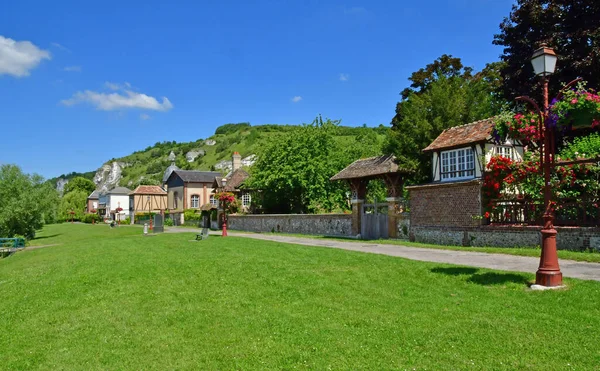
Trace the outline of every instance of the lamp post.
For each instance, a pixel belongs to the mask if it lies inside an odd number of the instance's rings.
[[[151,196],[149,195],[148,194],[147,198],[149,210],[149,217],[150,221],[149,228],[152,232],[153,226],[152,222],[153,224],[151,213]]]
[[[543,44],[535,51],[531,59],[535,74],[542,77],[543,91],[543,106],[541,110],[537,104],[529,98],[520,96],[516,99],[526,101],[532,104],[540,116],[540,132],[543,138],[543,144],[541,148],[540,161],[544,179],[544,213],[543,217],[544,223],[541,231],[542,239],[542,245],[539,268],[536,273],[536,285],[547,287],[557,287],[562,286],[562,275],[558,261],[556,242],[557,231],[554,227],[554,214],[552,207],[551,171],[555,161],[554,134],[554,128],[549,127],[548,122],[549,109],[548,96],[548,76],[554,73],[556,65],[557,57],[554,50]],[[566,86],[571,86],[575,81]]]
[[[227,231],[227,220],[226,201],[223,201],[223,216],[222,233],[222,237],[226,237],[228,236]]]

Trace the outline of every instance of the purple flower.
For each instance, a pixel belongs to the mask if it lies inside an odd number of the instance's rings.
[[[547,125],[547,127],[551,128],[555,128],[558,122],[559,118],[559,116],[558,115],[554,113],[550,113],[548,116]]]

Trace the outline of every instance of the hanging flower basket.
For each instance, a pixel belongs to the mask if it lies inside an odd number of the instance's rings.
[[[579,83],[576,88],[566,90],[560,99],[553,99],[550,108],[549,125],[553,126],[573,128],[585,128],[594,127],[600,125],[600,96],[595,91],[585,88],[585,83]]]
[[[497,116],[496,115],[493,133],[494,140],[499,144],[505,142],[507,137],[524,142],[536,141],[540,139],[539,124],[539,116],[532,112],[523,113],[505,112]]]

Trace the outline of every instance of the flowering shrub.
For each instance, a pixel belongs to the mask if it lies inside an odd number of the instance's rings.
[[[505,141],[507,137],[519,140],[523,142],[537,141],[541,139],[541,134],[539,130],[539,116],[536,114],[531,112],[527,113],[520,113],[506,112],[496,116],[493,135],[496,142],[500,143]]]
[[[600,96],[594,91],[590,89],[586,89],[584,83],[579,83],[576,88],[565,91],[560,99],[553,99],[550,107],[549,124],[552,127],[592,127],[600,126]]]
[[[217,198],[218,200],[227,204],[233,203],[235,201],[235,197],[233,193],[229,192],[221,192],[217,194]]]

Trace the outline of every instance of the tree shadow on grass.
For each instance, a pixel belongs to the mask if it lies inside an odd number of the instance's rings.
[[[493,272],[477,273],[480,269],[469,267],[436,267],[431,269],[432,273],[444,274],[453,276],[470,275],[466,281],[468,282],[486,286],[495,285],[501,285],[509,283],[514,283],[524,285],[529,285],[530,281],[525,275],[516,273],[507,273]]]
[[[35,237],[34,236],[33,240],[38,240],[50,238],[56,237],[62,235],[60,234],[54,234],[52,235],[43,236]]]
[[[476,273],[479,269],[478,268],[464,267],[436,267],[431,269],[431,272],[435,273],[439,273],[443,274],[456,276],[461,275],[472,275]]]
[[[488,272],[480,274],[475,274],[466,280],[469,282],[487,286],[490,285],[501,285],[509,283],[513,283],[525,285],[530,285],[529,279],[524,276],[520,274],[514,273],[505,273]]]

